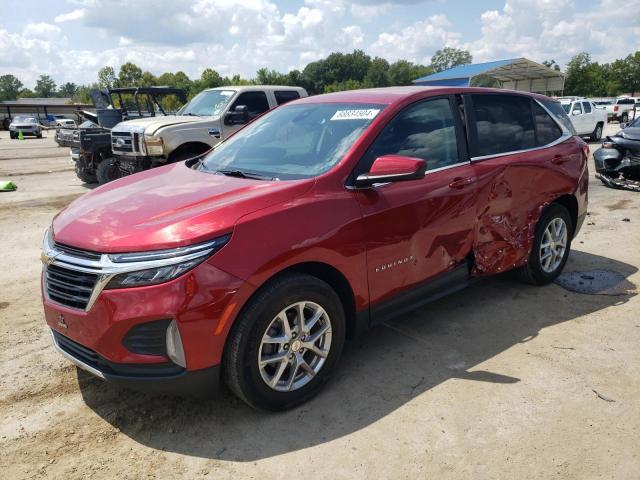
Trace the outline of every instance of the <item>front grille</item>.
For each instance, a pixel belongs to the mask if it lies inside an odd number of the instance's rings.
[[[55,242],[54,248],[58,251],[61,251],[67,254],[72,256],[86,259],[91,260],[99,261],[101,258],[101,254],[95,252],[79,249]]]
[[[58,265],[47,265],[45,268],[45,286],[48,298],[57,303],[73,308],[84,310],[89,301],[98,278],[97,274],[82,272],[65,268]]]
[[[115,132],[111,131],[111,143],[113,152],[123,152],[134,153],[134,146],[133,137],[131,133],[127,132]]]
[[[97,368],[100,358],[98,354],[94,351],[77,343],[53,330],[53,334],[56,342],[61,349],[70,355],[84,363],[92,367]]]

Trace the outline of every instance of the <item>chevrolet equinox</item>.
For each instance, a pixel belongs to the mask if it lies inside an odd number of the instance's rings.
[[[56,349],[76,365],[105,380],[146,391],[209,393],[223,380],[234,393],[253,407],[275,410],[289,408],[314,397],[334,372],[346,340],[378,323],[466,286],[472,279],[513,270],[528,284],[547,285],[561,272],[569,254],[571,242],[583,223],[587,207],[588,147],[576,134],[561,105],[542,95],[479,88],[395,87],[328,94],[295,100],[260,117],[204,155],[127,177],[93,190],[72,203],[55,217],[44,238],[42,286],[44,309]]]

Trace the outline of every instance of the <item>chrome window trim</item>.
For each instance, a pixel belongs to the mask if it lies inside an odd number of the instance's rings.
[[[78,367],[106,381],[106,379],[103,373],[99,370],[83,362],[72,355],[63,350],[59,345],[53,333],[53,330],[50,331],[52,338],[53,344],[56,350],[65,358],[73,363]]]
[[[544,149],[553,147],[571,138],[573,135],[562,123],[558,121],[555,115],[543,104],[535,98],[533,99],[550,117],[560,129],[562,133],[560,137],[554,141],[548,144],[527,149],[499,153],[487,155],[471,157],[471,162],[481,161],[486,159],[497,158],[517,154],[526,153]]]
[[[84,310],[63,305],[66,308],[88,312],[94,304],[102,291],[112,278],[120,274],[168,266],[186,262],[208,256],[215,247],[218,238],[208,242],[201,243],[184,248],[184,254],[169,258],[154,260],[142,261],[114,262],[108,254],[101,254],[100,260],[91,260],[70,255],[55,248],[55,244],[47,231],[43,243],[42,261],[45,269],[48,265],[56,265],[70,270],[97,275],[97,279],[90,297]],[[49,297],[46,286],[46,276],[45,280],[45,298],[54,303],[59,303]],[[209,244],[213,245],[208,250],[205,246]],[[190,249],[196,250],[192,253],[188,253]],[[154,251],[149,251],[150,255]]]

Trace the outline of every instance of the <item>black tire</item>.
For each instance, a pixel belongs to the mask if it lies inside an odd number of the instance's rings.
[[[314,397],[329,379],[339,360],[344,344],[346,328],[344,311],[340,299],[336,293],[327,283],[313,276],[302,274],[287,274],[273,280],[260,289],[247,304],[236,321],[229,335],[223,358],[223,376],[230,389],[240,398],[254,408],[269,410],[282,410],[294,407]],[[285,392],[272,389],[262,378],[258,364],[258,358],[261,341],[273,319],[286,307],[302,301],[314,302],[322,307],[329,316],[332,336],[330,348],[324,364],[312,379],[305,385],[295,390]]]
[[[626,112],[622,115],[620,123],[628,123],[628,113]]]
[[[562,271],[569,256],[574,227],[570,214],[566,207],[557,203],[553,203],[545,209],[536,225],[534,238],[529,258],[526,264],[516,270],[521,281],[531,284],[540,286],[551,283]],[[560,218],[564,221],[567,228],[567,239],[566,246],[562,260],[556,268],[550,272],[545,271],[542,267],[540,256],[540,247],[544,233],[551,222],[556,218]]]
[[[603,125],[600,123],[598,123],[595,128],[590,137],[591,142],[596,142],[600,141],[602,137]]]
[[[77,161],[75,164],[75,170],[76,174],[81,181],[87,184],[94,184],[98,182],[97,177],[95,173],[91,173],[86,171],[87,170],[81,167]]]
[[[9,130],[9,128],[11,121],[10,122],[9,118],[4,118],[2,124],[4,130]]]
[[[43,136],[42,132],[39,133],[35,136],[40,139],[44,137]]]
[[[96,176],[97,180],[100,185],[104,184],[125,176],[121,169],[119,168],[119,164],[116,158],[112,157],[102,159],[98,165],[96,169]]]
[[[13,133],[15,132],[10,132],[10,139],[14,139],[18,137]]]

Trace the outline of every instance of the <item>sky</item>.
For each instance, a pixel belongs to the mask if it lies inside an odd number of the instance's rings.
[[[82,84],[96,81],[97,71],[107,64],[117,68],[128,60],[157,75],[167,71],[182,71],[197,79],[204,68],[213,68],[224,76],[238,73],[251,79],[262,66],[284,72],[297,69],[334,51],[349,52],[355,49],[393,61],[401,58],[427,65],[435,51],[445,46],[468,49],[476,62],[524,56],[535,61],[554,59],[563,67],[577,52],[586,51],[598,62],[609,62],[640,49],[640,0],[494,0],[480,1],[412,0],[298,0],[31,0],[0,0],[0,74],[12,73],[31,89],[40,74],[50,74],[57,83],[71,82]]]

